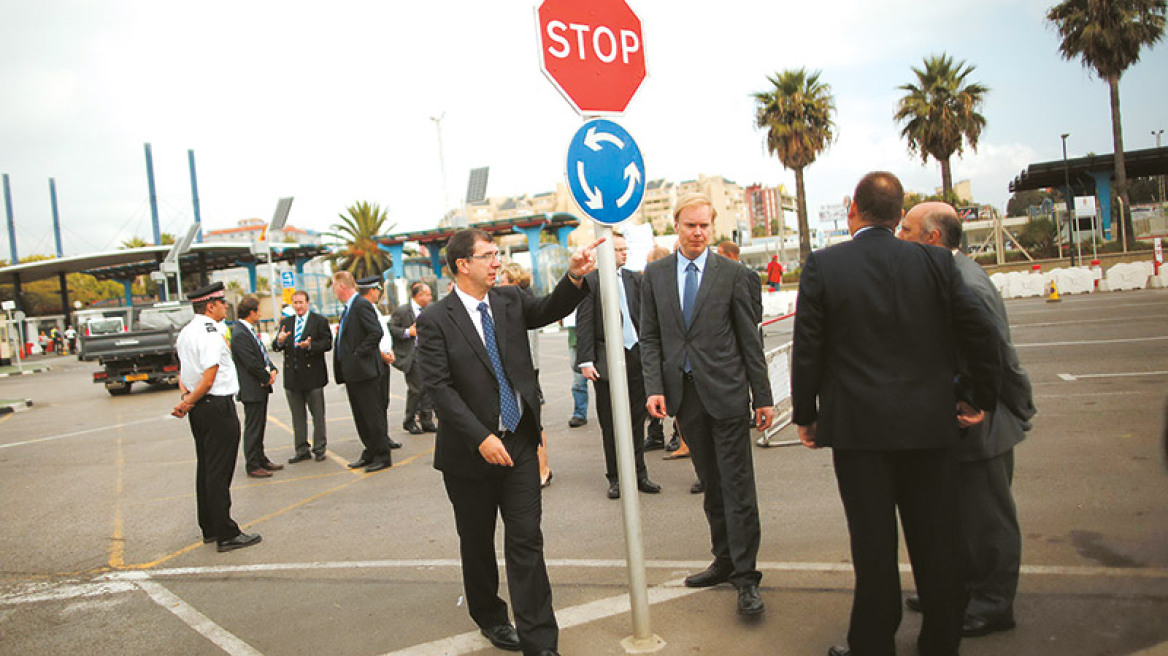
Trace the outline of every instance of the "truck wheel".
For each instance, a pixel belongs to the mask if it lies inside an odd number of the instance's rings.
[[[107,387],[107,392],[112,396],[117,396],[126,395],[130,393],[131,389],[131,383],[125,383],[124,385],[116,387]]]

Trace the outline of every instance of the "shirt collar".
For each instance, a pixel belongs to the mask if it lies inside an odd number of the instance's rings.
[[[703,249],[702,253],[692,261],[697,267],[699,274],[703,272],[708,259],[709,249]],[[678,249],[677,256],[677,268],[679,275],[684,274],[686,268],[691,261],[687,258]]]
[[[481,301],[468,294],[459,288],[456,283],[454,290],[460,300],[466,308],[469,314],[473,315],[477,312],[480,302],[485,302],[490,309],[489,292]]]
[[[419,315],[422,309],[416,302],[411,299],[410,304],[413,312],[415,316]]]
[[[895,234],[892,229],[881,225],[870,224],[861,228],[855,232],[852,236],[853,239],[857,237],[863,233],[872,229],[884,229],[890,233]]]

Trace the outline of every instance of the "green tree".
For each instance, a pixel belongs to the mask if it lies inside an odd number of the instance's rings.
[[[942,53],[941,55],[925,57],[923,68],[912,68],[918,80],[898,88],[907,93],[899,100],[893,120],[903,124],[901,136],[908,141],[909,152],[920,155],[923,163],[931,157],[940,163],[942,175],[942,196],[948,198],[953,192],[950,158],[955,153],[960,157],[966,142],[975,153],[981,132],[987,121],[978,111],[989,89],[978,83],[966,83],[966,79],[976,68]]]
[[[1065,0],[1050,9],[1045,17],[1056,29],[1061,40],[1059,50],[1065,60],[1080,59],[1084,67],[1092,70],[1109,85],[1117,195],[1123,200],[1122,217],[1125,227],[1126,243],[1133,241],[1120,109],[1119,80],[1127,69],[1138,62],[1143,46],[1151,46],[1162,40],[1165,30],[1166,0]]]
[[[119,248],[124,250],[147,247],[151,245],[138,236],[134,236],[123,241],[119,247]]]
[[[332,226],[333,231],[325,234],[341,243],[340,247],[326,258],[338,269],[348,270],[356,278],[380,275],[392,265],[392,259],[388,253],[380,249],[375,238],[393,229],[396,224],[386,225],[387,212],[376,204],[362,201],[346,208],[347,214],[339,214],[341,222]]]
[[[804,69],[783,71],[767,78],[772,88],[752,94],[756,102],[755,127],[766,130],[766,144],[768,152],[778,157],[784,168],[794,170],[796,179],[796,204],[800,245],[800,261],[805,262],[811,250],[803,171],[828,147],[835,137],[833,116],[836,110],[830,85],[820,81],[820,71],[808,72]]]

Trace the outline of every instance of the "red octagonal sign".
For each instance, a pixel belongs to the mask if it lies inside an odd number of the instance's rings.
[[[539,35],[541,68],[579,113],[586,115],[609,115],[622,113],[646,76],[641,22],[624,0],[545,0],[536,10]]]

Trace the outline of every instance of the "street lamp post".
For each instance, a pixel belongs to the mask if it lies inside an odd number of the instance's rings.
[[[1165,201],[1165,177],[1162,173],[1158,178],[1158,187],[1160,207],[1160,212],[1162,215],[1164,210],[1163,206]],[[1152,130],[1151,133],[1156,139],[1156,145],[1158,149],[1161,147],[1161,137],[1164,132],[1163,128],[1158,130]]]
[[[1069,169],[1067,161],[1067,152],[1066,141],[1070,134],[1064,132],[1061,136],[1062,144],[1062,150],[1066,191],[1064,201],[1065,206],[1067,209],[1067,216],[1070,223],[1070,239],[1075,242],[1075,246],[1078,246],[1075,229],[1077,222],[1074,218],[1074,212],[1073,203],[1074,199],[1073,192],[1070,186],[1069,177]],[[1070,250],[1071,266],[1077,266],[1078,263],[1075,257],[1075,250]],[[1061,252],[1061,228],[1059,231],[1060,249]]]

